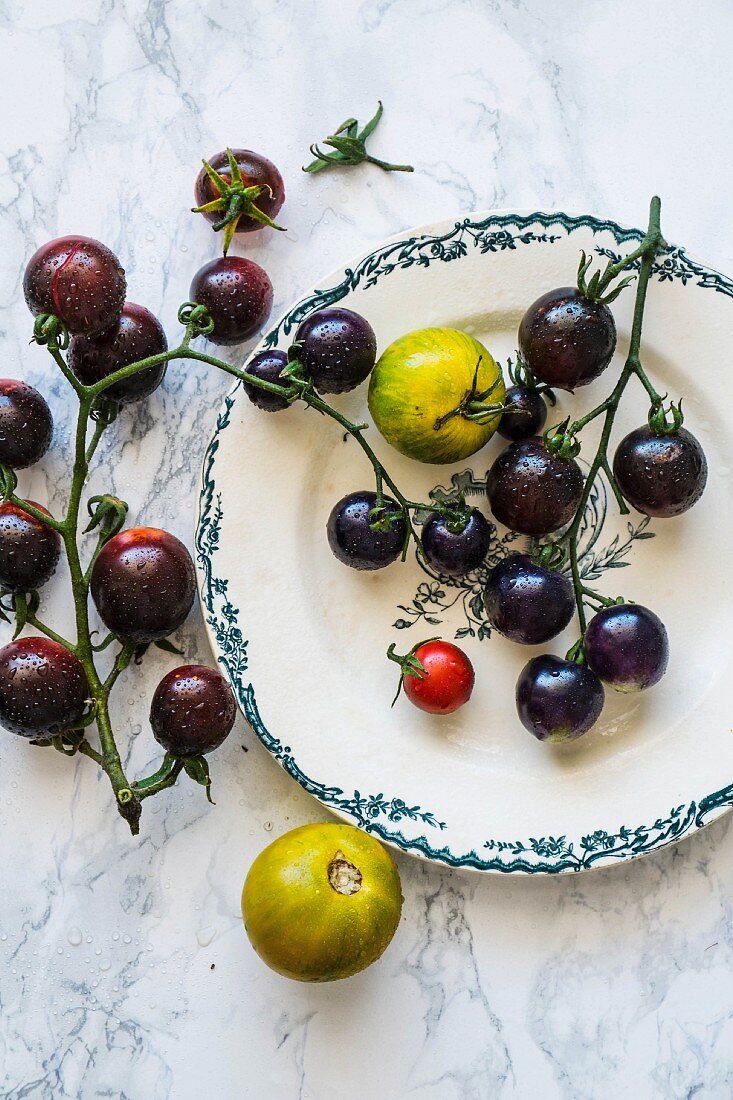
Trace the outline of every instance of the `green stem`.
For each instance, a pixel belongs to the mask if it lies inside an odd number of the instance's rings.
[[[85,461],[88,468],[90,462],[95,453],[104,431],[108,425],[102,420],[98,420],[95,424],[94,433],[85,453]]]
[[[76,653],[76,646],[42,622],[34,613],[28,611],[26,617],[26,625],[34,628],[39,631],[47,637],[68,649],[71,653]]]
[[[90,632],[88,607],[89,583],[81,564],[78,545],[78,526],[82,492],[88,470],[87,453],[87,436],[89,419],[94,397],[88,392],[92,387],[84,389],[80,399],[75,442],[75,453],[70,495],[62,532],[70,573],[75,609],[77,637],[75,652],[85,670],[91,693],[96,705],[96,722],[102,750],[102,765],[109,778],[116,796],[118,812],[127,820],[133,835],[139,831],[140,804],[132,793],[130,784],[124,772],[111,725],[108,705],[109,691],[102,682],[96,668]]]
[[[612,606],[617,602],[614,600],[603,596],[591,588],[581,585],[582,594],[589,599],[594,601],[603,606]]]
[[[157,793],[162,790],[174,785],[185,764],[180,760],[166,756],[160,769],[150,776],[135,783],[134,792],[138,799],[143,799]]]
[[[95,761],[100,767],[104,768],[104,762],[103,758],[85,739],[78,743],[77,751]]]
[[[582,635],[587,627],[584,603],[584,588],[580,575],[578,559],[578,536],[587,504],[599,471],[604,470],[618,499],[622,499],[610,469],[608,458],[608,448],[616,414],[622,397],[631,377],[636,375],[650,394],[658,397],[641,366],[639,355],[646,297],[654,260],[658,250],[664,243],[660,226],[660,200],[656,196],[651,200],[648,230],[639,248],[622,262],[628,267],[631,258],[642,258],[637,286],[629,350],[623,369],[611,394],[592,412],[573,424],[571,430],[578,430],[578,426],[591,421],[596,415],[605,414],[600,440],[589,470],[578,507],[564,538],[567,543],[579,622]]]
[[[96,400],[115,383],[159,364],[183,358],[205,363],[263,390],[300,401],[333,420],[354,438],[373,467],[378,501],[383,500],[383,487],[387,485],[403,512],[407,529],[403,558],[407,552],[410,536],[420,545],[409,512],[424,509],[454,515],[456,508],[440,503],[423,504],[406,499],[364,436],[365,425],[354,423],[322,399],[302,379],[294,378],[284,385],[267,382],[213,356],[191,348],[190,341],[197,332],[209,331],[202,326],[203,307],[188,302],[180,313],[186,330],[180,346],[124,367],[91,386],[83,386],[68,368],[57,345],[49,344],[49,351],[80,399],[70,494],[65,518],[60,523],[12,495],[8,498],[61,533],[66,550],[75,608],[77,641],[73,646],[32,616],[27,621],[74,652],[82,664],[88,679],[102,752],[98,752],[83,738],[76,748],[104,769],[113,787],[119,812],[127,820],[133,834],[138,832],[142,800],[174,784],[186,764],[168,755],[156,773],[132,785],[126,778],[109,717],[109,692],[134,655],[134,645],[123,644],[105,681],[100,678],[94,660],[95,648],[91,640],[88,605],[91,570],[106,537],[102,533],[87,570],[82,569],[78,545],[80,504],[88,467],[107,424],[99,420],[87,445],[89,420]],[[567,542],[581,631],[585,631],[584,597],[605,606],[606,600],[582,584],[578,560],[578,536],[585,509],[597,474],[603,469],[621,506],[623,502],[609,466],[607,450],[617,408],[630,377],[636,374],[655,404],[662,402],[641,366],[639,355],[645,298],[656,250],[663,244],[659,224],[660,202],[652,199],[649,228],[638,250],[609,268],[610,280],[637,259],[641,260],[629,354],[614,390],[598,407],[573,423],[569,432],[578,431],[597,416],[605,415],[599,446],[584,485],[580,504],[564,538]],[[407,166],[388,166],[392,169],[407,170]]]
[[[644,256],[648,247],[648,238],[649,234],[647,233],[640,243],[638,247],[615,263],[608,265],[600,279],[597,291],[598,296],[601,296],[615,279],[626,270],[628,270],[638,260]]]
[[[59,368],[66,379],[81,399],[86,389],[68,366],[56,343],[55,342],[48,345],[48,350]]]
[[[117,654],[112,668],[105,681],[103,686],[107,695],[123,671],[127,668],[135,653],[136,648],[134,643],[125,643]]]
[[[397,171],[410,173],[414,172],[414,167],[410,165],[398,165],[387,162],[369,155],[364,158],[366,162],[371,163],[381,168],[386,171]]]
[[[63,531],[63,523],[50,516],[45,512],[37,508],[33,505],[12,493],[6,498],[12,503],[24,511],[44,524],[52,528],[60,533]]]

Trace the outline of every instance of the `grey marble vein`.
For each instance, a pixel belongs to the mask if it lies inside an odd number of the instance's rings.
[[[405,913],[393,945],[372,970],[329,989],[291,984],[263,968],[244,937],[239,914],[240,884],[253,857],[275,834],[325,814],[271,761],[242,721],[214,761],[216,808],[189,783],[153,801],[135,845],[110,809],[108,788],[88,761],[69,762],[5,736],[1,739],[3,887],[0,897],[0,1095],[11,1100],[193,1100],[203,1095],[230,1100],[341,1100],[346,1095],[393,1100],[700,1098],[727,1100],[733,1093],[733,836],[727,820],[642,862],[580,876],[539,881],[467,877],[401,857]],[[667,233],[722,270],[733,270],[731,125],[733,8],[724,0],[694,6],[678,0],[545,3],[541,0],[199,0],[1,0],[0,21],[4,90],[0,158],[0,330],[4,374],[26,377],[47,394],[57,423],[54,449],[40,467],[22,474],[21,491],[58,509],[64,498],[71,441],[67,388],[30,336],[20,283],[26,259],[43,239],[72,231],[100,237],[118,251],[129,274],[129,297],[159,312],[171,337],[194,270],[218,249],[207,226],[188,213],[200,158],[229,143],[258,148],[276,160],[287,180],[286,235],[262,234],[245,248],[272,276],[279,311],[333,266],[406,226],[486,206],[567,208],[639,223],[651,192],[662,191]],[[125,496],[132,520],[168,527],[190,544],[200,463],[227,381],[191,364],[172,364],[162,389],[110,429],[89,485]],[[416,164],[414,176],[385,176],[370,168],[305,177],[308,143],[321,139],[348,113],[367,118],[381,97],[386,118],[373,140],[376,154]],[[157,651],[122,680],[113,708],[127,763],[138,773],[157,759],[147,721],[150,692],[173,659]],[[190,657],[208,658],[199,611],[176,638]],[[61,573],[42,600],[61,628],[71,624]]]

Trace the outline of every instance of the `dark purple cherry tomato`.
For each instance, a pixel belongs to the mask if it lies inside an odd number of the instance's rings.
[[[643,606],[632,604],[618,604],[602,609],[590,620],[584,638],[584,649],[588,665],[606,684],[621,692],[636,692],[656,684],[666,672],[669,656],[669,649],[667,631],[658,616]]]
[[[396,501],[388,497],[383,497],[383,508],[376,514],[376,493],[367,491],[360,491],[345,496],[333,508],[327,523],[327,535],[330,548],[339,561],[357,570],[374,570],[382,568],[397,560],[402,552],[406,536],[406,526],[404,517]]]
[[[450,518],[436,512],[430,514],[423,527],[420,541],[427,562],[442,574],[454,577],[462,577],[476,569],[484,561],[489,549],[494,529],[478,509],[472,507],[463,519],[463,527],[455,523]]]
[[[53,420],[48,404],[38,391],[24,382],[13,379],[0,379],[0,464],[16,469],[25,468],[40,460],[50,447],[53,430]]]
[[[530,645],[542,644],[560,633],[571,621],[575,608],[574,590],[569,578],[565,575],[537,564],[525,553],[511,553],[494,567],[489,575],[484,595],[484,602],[488,619],[499,632],[514,642]]]
[[[436,639],[423,643],[414,650],[414,655],[424,670],[419,676],[405,674],[402,681],[406,697],[419,709],[434,714],[446,714],[453,713],[467,702],[472,693],[475,681],[475,674],[471,661],[460,648],[451,643]]]
[[[537,379],[553,387],[571,390],[587,384],[600,375],[610,362],[616,346],[616,327],[610,308],[584,297],[576,287],[563,287],[551,291],[538,298],[525,313],[519,326],[519,348],[526,364]]]
[[[83,667],[78,659],[62,645],[45,637],[25,637],[9,643],[0,650],[0,725],[18,735],[30,738],[58,733],[71,726],[82,717],[89,694],[89,687]]]
[[[245,258],[233,256],[223,256],[206,263],[194,276],[190,289],[190,299],[206,307],[214,322],[214,328],[208,337],[213,343],[225,346],[237,344],[248,338],[262,326],[270,315],[273,299],[273,286],[267,274],[258,264]]]
[[[288,358],[285,352],[278,350],[266,350],[255,355],[245,367],[245,373],[276,385],[287,386],[287,379],[282,378],[282,372],[288,367]],[[273,412],[280,411],[289,407],[287,398],[260,388],[244,380],[243,387],[250,401],[262,410]]]
[[[603,687],[598,677],[590,668],[550,655],[541,655],[530,660],[521,673],[516,686],[516,702],[519,718],[526,729],[542,742],[559,743],[576,739],[588,731],[600,716],[604,703]]]
[[[54,314],[65,324],[71,334],[95,335],[106,331],[118,320],[124,304],[126,287],[125,273],[116,256],[102,243],[86,237],[76,235],[55,239],[38,249],[27,265],[24,278],[24,292],[27,305],[33,314]]]
[[[43,523],[10,501],[0,503],[0,587],[15,593],[27,593],[35,590],[48,581],[55,571],[60,555],[62,542],[59,533],[51,527]],[[30,501],[33,506],[48,515],[47,510],[37,503]]]
[[[233,149],[232,153],[239,168],[244,187],[260,186],[264,188],[254,200],[256,207],[274,221],[285,200],[285,189],[281,174],[270,160],[258,153],[244,149]],[[202,168],[197,177],[195,185],[195,198],[197,207],[207,204],[220,197],[220,191]],[[226,151],[220,151],[207,162],[227,183],[231,183],[231,172]],[[247,233],[261,230],[265,226],[254,218],[243,214],[237,219],[236,233]],[[214,223],[221,219],[226,211],[208,211],[203,214],[209,222]]]
[[[375,334],[370,324],[360,315],[346,308],[337,306],[317,311],[302,321],[297,330],[291,356],[301,364],[303,375],[312,380],[315,387],[320,393],[342,393],[352,390],[367,378],[375,364],[377,347]]]
[[[507,390],[503,402],[505,410],[502,414],[497,430],[500,435],[511,441],[517,441],[540,434],[547,418],[547,406],[541,394],[536,387],[523,385],[514,385]]]
[[[83,385],[91,386],[127,365],[166,351],[168,347],[166,336],[158,319],[144,307],[127,301],[117,323],[105,333],[96,337],[76,336],[71,339],[68,351],[68,364]],[[124,404],[140,400],[148,396],[160,385],[166,372],[167,363],[161,363],[115,383],[102,393],[104,397]]]
[[[544,535],[559,529],[573,517],[582,496],[584,481],[580,468],[574,459],[557,457],[550,452],[541,438],[532,438],[511,444],[497,457],[487,475],[487,491],[492,511],[497,520],[512,530],[531,536]]]
[[[159,529],[140,527],[121,531],[105,544],[94,565],[91,578],[91,593],[101,619],[110,631],[120,638],[140,644],[162,639],[178,628],[190,612],[195,596],[195,575],[193,562],[187,549],[174,535]]]
[[[704,452],[698,440],[683,427],[670,434],[656,434],[646,425],[629,433],[619,444],[613,461],[613,472],[622,494],[635,509],[650,516],[664,518],[678,516],[692,507],[702,496],[707,480],[707,464]]]
[[[236,706],[231,687],[218,672],[204,665],[186,665],[174,669],[163,678],[156,689],[151,703],[150,720],[155,738],[166,751],[178,756],[191,756],[212,752],[224,741],[233,726],[236,715]]]

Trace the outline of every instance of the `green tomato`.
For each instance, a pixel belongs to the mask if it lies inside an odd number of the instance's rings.
[[[404,455],[423,462],[440,464],[451,463],[468,457],[485,445],[498,426],[502,414],[488,412],[479,423],[458,411],[473,391],[483,397],[483,405],[502,406],[505,390],[500,368],[486,348],[471,336],[451,328],[426,328],[409,333],[394,341],[381,355],[371,375],[368,399],[370,412],[378,429],[387,441]]]
[[[389,944],[399,923],[402,903],[401,886],[397,868],[389,852],[372,836],[348,824],[320,823],[293,829],[269,845],[254,861],[247,876],[242,895],[242,910],[245,928],[254,949],[269,967],[287,977],[303,981],[330,981],[355,975],[379,958]]]

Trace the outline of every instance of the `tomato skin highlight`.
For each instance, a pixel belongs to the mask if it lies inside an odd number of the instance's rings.
[[[69,235],[47,242],[36,251],[27,264],[23,283],[25,299],[29,309],[36,316],[45,313],[54,314],[63,321],[71,335],[96,335],[104,332],[118,321],[124,304],[126,287],[125,273],[118,259],[107,246],[96,240],[80,235]]]
[[[391,855],[374,837],[348,824],[316,823],[291,830],[270,844],[255,860],[246,876],[242,896],[242,911],[246,932],[258,956],[272,969],[286,977],[301,981],[320,982],[336,980],[354,975],[378,959],[392,940],[400,919],[402,900],[399,872]],[[359,873],[350,894],[334,887],[330,878],[339,886],[338,874],[344,863]]]
[[[93,601],[105,626],[118,637],[139,644],[151,642],[164,638],[183,624],[193,605],[196,591],[194,563],[186,547],[173,534],[156,528],[139,527],[122,529],[104,545],[93,566],[90,589]]]
[[[0,586],[11,592],[21,593],[33,591],[48,581],[55,572],[61,553],[62,541],[59,533],[10,501],[5,501],[0,506]],[[50,517],[46,508],[34,501],[27,502]]]
[[[50,447],[53,431],[53,418],[47,402],[37,390],[17,379],[0,379],[0,463],[15,469],[22,469],[32,465],[41,459]]]
[[[433,714],[451,714],[465,704],[471,696],[475,680],[474,669],[468,657],[459,647],[445,641],[430,641],[417,648],[414,655],[424,668],[427,675],[421,678],[407,674],[403,681],[405,693],[410,701],[418,708]]]

